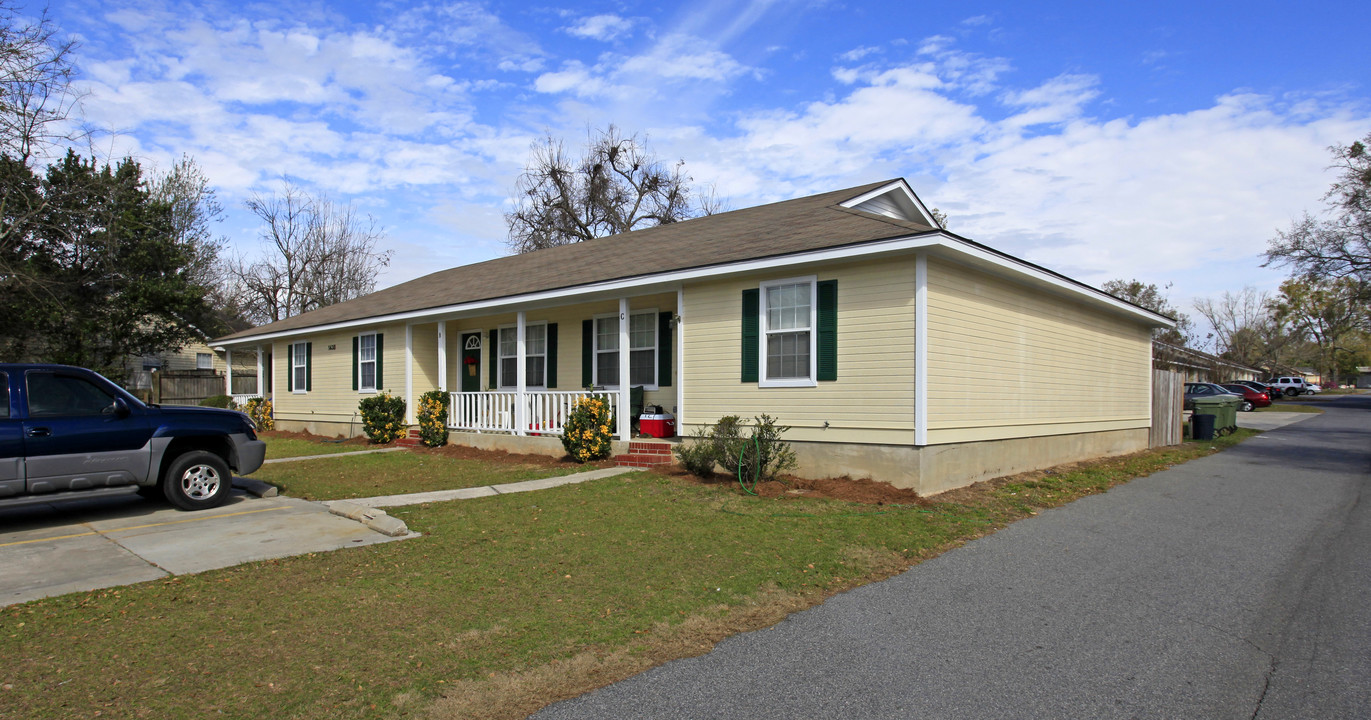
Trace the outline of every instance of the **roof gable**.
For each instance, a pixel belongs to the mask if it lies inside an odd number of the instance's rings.
[[[934,215],[922,202],[902,178],[885,184],[840,203],[841,207],[867,212],[899,220],[917,223],[938,229],[944,229]]]

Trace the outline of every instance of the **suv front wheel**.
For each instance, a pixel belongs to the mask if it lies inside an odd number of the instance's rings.
[[[185,510],[198,510],[216,507],[227,501],[231,490],[232,476],[227,464],[220,456],[207,451],[190,451],[179,456],[169,467],[161,483],[164,495],[174,505]]]

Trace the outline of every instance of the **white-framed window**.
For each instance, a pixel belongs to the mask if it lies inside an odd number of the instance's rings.
[[[305,393],[308,383],[308,346],[306,342],[290,344],[290,350],[292,381],[292,391],[296,393]]]
[[[811,276],[761,283],[760,288],[760,331],[759,336],[760,380],[759,385],[763,387],[816,387],[816,373],[817,277]]]
[[[196,353],[196,368],[202,370],[209,369],[213,369],[213,355],[209,353]]]
[[[630,364],[629,371],[631,386],[643,386],[649,390],[658,390],[657,310],[633,311],[629,317]],[[594,385],[617,389],[619,385],[619,314],[596,316],[594,339]]]
[[[377,335],[373,332],[358,335],[358,392],[375,392],[377,388],[376,378],[377,362]]]
[[[547,332],[546,323],[525,323],[525,344],[526,388],[544,388],[546,381]],[[503,388],[517,387],[517,373],[518,349],[517,326],[508,326],[499,328],[499,341],[497,350],[499,354],[499,386]]]

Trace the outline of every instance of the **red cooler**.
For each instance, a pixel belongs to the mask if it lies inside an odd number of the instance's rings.
[[[663,438],[670,438],[676,436],[675,421],[674,416],[669,413],[660,413],[648,414],[639,415],[639,427],[640,435],[644,437]]]

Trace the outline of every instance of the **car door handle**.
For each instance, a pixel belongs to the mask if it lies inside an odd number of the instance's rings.
[[[28,437],[38,438],[41,437],[50,437],[51,433],[50,428],[44,427],[31,427],[27,433]]]

